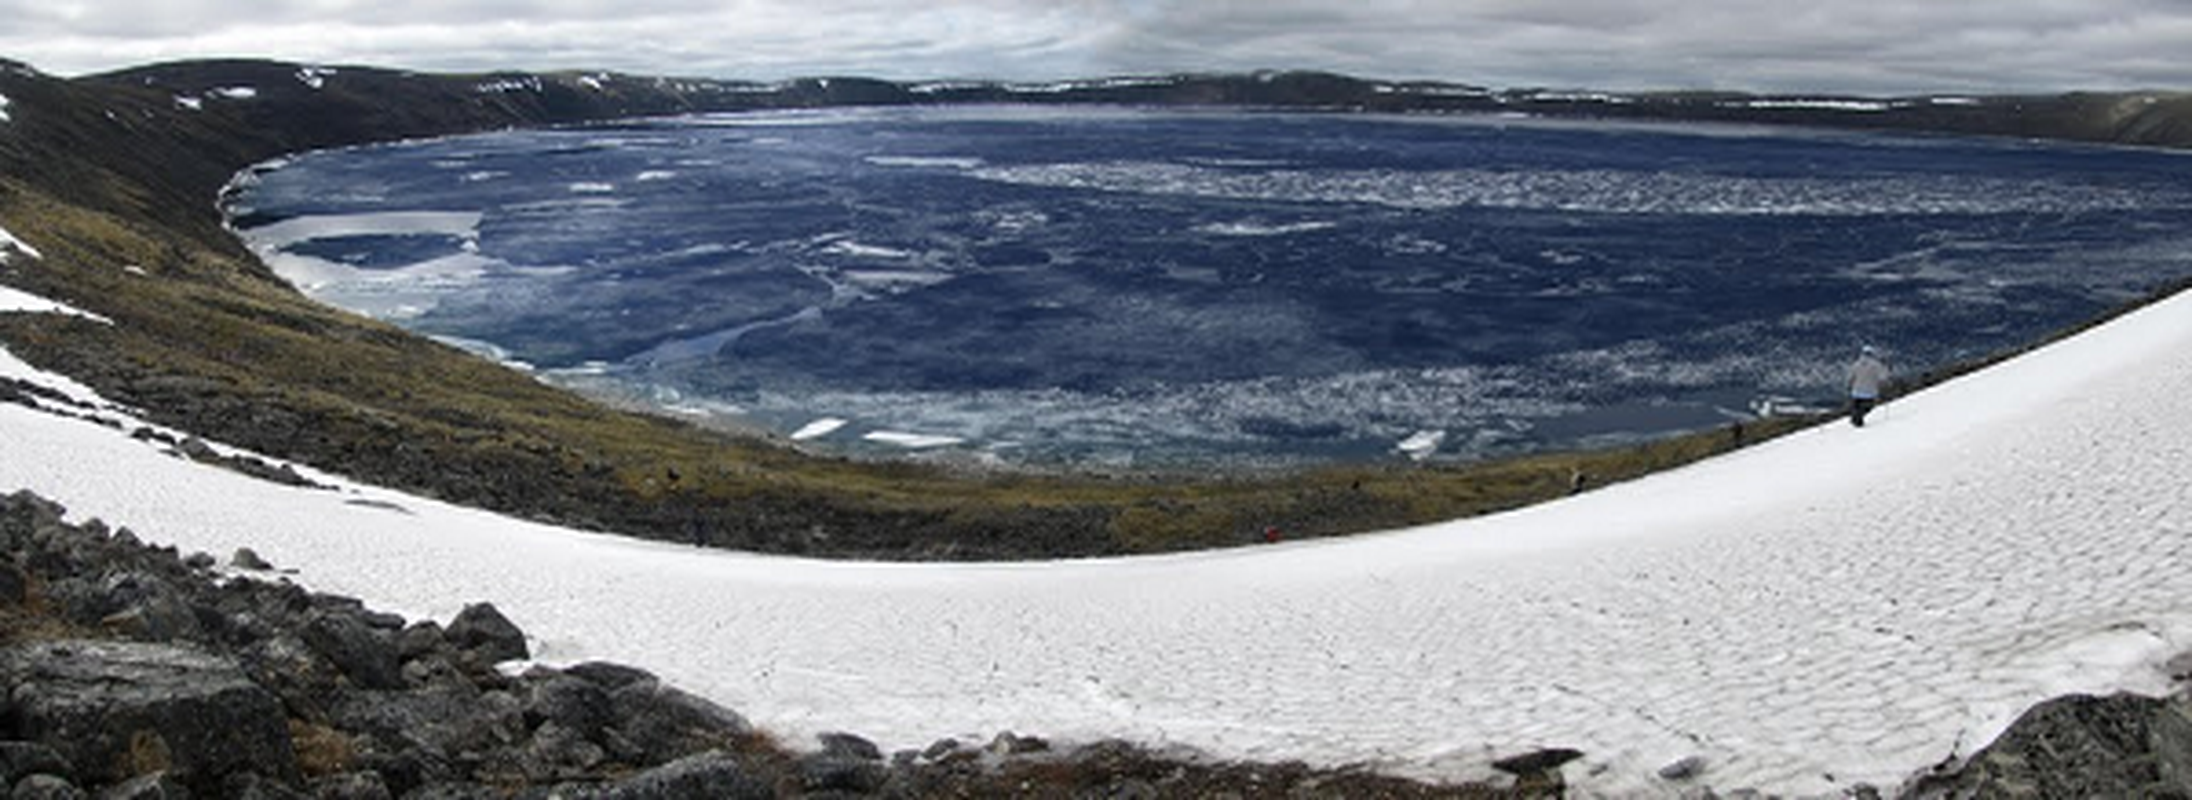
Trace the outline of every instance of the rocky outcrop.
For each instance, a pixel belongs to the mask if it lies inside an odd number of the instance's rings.
[[[854,733],[826,733],[801,753],[781,749],[736,712],[671,686],[643,669],[600,661],[506,675],[497,665],[526,656],[524,632],[491,604],[470,605],[446,626],[373,611],[355,599],[316,593],[256,571],[216,572],[209,558],[188,559],[98,523],[66,524],[60,506],[20,493],[0,500],[0,571],[18,587],[0,598],[0,786],[16,797],[233,797],[341,799],[500,797],[624,798],[1089,796],[1542,797],[1564,793],[1563,767],[1583,754],[1569,748],[1529,751],[1495,765],[1513,777],[1499,787],[1427,785],[1353,769],[1319,770],[1296,763],[1214,763],[1117,741],[1061,747],[1037,737],[1002,732],[986,743],[948,740],[892,754]],[[2159,698],[2066,697],[2035,707],[1984,751],[1913,780],[1904,794],[1916,798],[2192,796],[2192,697]],[[1666,780],[1689,780],[1700,764],[1688,759],[1661,772]]]
[[[2073,695],[2050,700],[2028,710],[1993,742],[1953,769],[1918,779],[1906,796],[1916,798],[2192,797],[2192,695],[2159,698],[2120,694],[2107,696]]]
[[[0,595],[0,678],[10,689],[0,709],[0,795],[64,798],[321,798],[327,800],[518,797],[587,800],[778,797],[1205,796],[1212,794],[1394,797],[1497,796],[1498,790],[1413,783],[1352,770],[1315,770],[1299,765],[1209,764],[1116,742],[1064,748],[1034,736],[1001,733],[984,746],[948,741],[891,755],[858,734],[831,732],[800,753],[778,747],[737,712],[669,685],[644,669],[597,661],[559,669],[536,666],[512,677],[497,667],[528,655],[524,631],[491,604],[470,605],[446,625],[374,612],[355,599],[313,592],[242,564],[220,573],[212,557],[185,557],[99,523],[67,524],[63,508],[27,494],[0,498],[0,565],[18,577],[22,596]]]
[[[274,695],[249,680],[233,663],[194,648],[142,643],[69,640],[16,647],[0,655],[0,681],[12,687],[8,699],[15,735],[53,747],[74,769],[75,777],[94,784],[119,783],[141,775],[164,773],[180,781],[202,783],[242,771],[294,781],[298,774],[283,711]]]

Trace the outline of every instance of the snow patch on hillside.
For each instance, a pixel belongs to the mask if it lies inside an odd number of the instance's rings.
[[[0,227],[0,264],[8,263],[16,252],[34,258],[43,259],[42,254],[36,249],[7,231],[4,227]]]
[[[49,313],[76,316],[111,325],[112,319],[79,309],[73,306],[9,287],[0,284],[0,313]]]
[[[0,122],[10,122],[12,118],[10,111],[10,107],[13,102],[4,94],[0,94]]]

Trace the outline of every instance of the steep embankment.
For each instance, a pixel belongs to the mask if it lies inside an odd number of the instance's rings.
[[[11,63],[0,70],[11,119],[0,123],[0,223],[43,252],[0,265],[0,281],[88,307],[117,321],[114,327],[21,318],[0,319],[0,341],[33,363],[70,374],[177,427],[339,472],[491,509],[619,532],[758,550],[901,558],[997,558],[1144,552],[1245,543],[1274,526],[1291,538],[1373,530],[1506,508],[1563,494],[1575,471],[1612,481],[1726,450],[1736,439],[1719,431],[1630,451],[1556,456],[1466,469],[1359,467],[1272,478],[1167,480],[953,475],[920,466],[853,464],[606,409],[392,327],[312,304],[265,272],[222,227],[211,200],[232,173],[260,160],[302,150],[489,129],[698,111],[923,102],[1218,104],[1412,111],[1522,110],[1537,114],[1738,120],[1929,129],[2165,144],[2192,142],[2182,98],[2080,96],[1941,103],[1911,101],[1857,113],[1814,104],[1776,105],[1719,95],[1608,96],[1489,91],[1441,84],[1385,84],[1317,73],[1172,77],[1027,86],[996,84],[904,85],[852,78],[764,85],[581,74],[431,75],[361,68],[320,69],[266,61],[176,63],[65,81]],[[1795,421],[1750,427],[1752,442]]]

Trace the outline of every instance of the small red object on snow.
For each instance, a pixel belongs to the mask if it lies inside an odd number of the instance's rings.
[[[1276,543],[1280,541],[1281,537],[1280,529],[1276,526],[1269,526],[1265,528],[1263,533],[1266,543]]]

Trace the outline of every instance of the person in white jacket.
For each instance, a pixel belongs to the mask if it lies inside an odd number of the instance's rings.
[[[1861,348],[1860,356],[1850,365],[1848,387],[1852,425],[1863,428],[1867,414],[1882,400],[1884,387],[1890,371],[1872,346],[1866,345]]]

